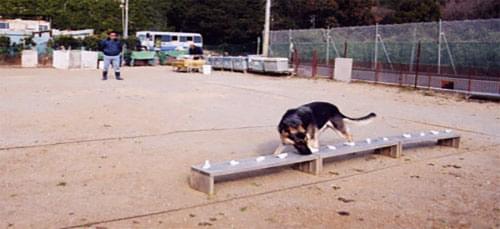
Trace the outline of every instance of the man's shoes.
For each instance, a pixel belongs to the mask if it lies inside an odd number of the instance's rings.
[[[107,72],[104,72],[103,70],[102,76],[102,80],[107,80]]]
[[[116,80],[124,80],[124,79],[120,77],[120,72],[115,72],[115,76]]]

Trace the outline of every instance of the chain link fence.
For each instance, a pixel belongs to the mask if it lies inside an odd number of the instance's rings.
[[[452,90],[464,90],[470,92],[500,94],[500,19],[489,19],[487,20],[450,21],[350,27],[345,27],[325,29],[290,30],[272,31],[270,38],[270,55],[277,57],[290,57],[293,61],[297,70],[298,74],[307,75],[315,74],[332,77],[334,59],[338,57],[347,57],[353,59],[353,75],[355,79],[405,85],[406,80],[399,80],[404,75],[413,75],[414,80],[409,80],[414,87],[424,86]]]

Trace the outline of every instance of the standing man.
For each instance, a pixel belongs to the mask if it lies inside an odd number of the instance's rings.
[[[203,59],[203,50],[202,48],[197,46],[193,43],[191,43],[190,42],[188,51],[189,55],[193,56],[193,59],[197,60],[198,59]]]
[[[118,36],[116,32],[113,31],[108,33],[108,38],[104,40],[100,41],[99,46],[104,55],[104,68],[102,76],[102,80],[107,80],[107,75],[110,63],[112,64],[115,74],[116,80],[123,80],[120,75],[120,69],[121,55],[123,44],[118,38]]]

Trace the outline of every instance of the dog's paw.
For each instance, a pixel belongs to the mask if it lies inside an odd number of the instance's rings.
[[[283,154],[278,154],[277,157],[281,159],[283,159],[287,157],[288,155],[288,153],[281,153]]]
[[[355,142],[345,142],[344,145],[349,146],[355,146],[356,145]]]

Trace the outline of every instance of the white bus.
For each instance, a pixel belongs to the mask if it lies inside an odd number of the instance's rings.
[[[184,50],[188,49],[190,43],[194,43],[196,46],[201,47],[203,46],[203,42],[201,34],[197,33],[168,32],[150,31],[140,31],[136,33],[136,36],[139,40],[142,46],[148,50],[161,51]]]

